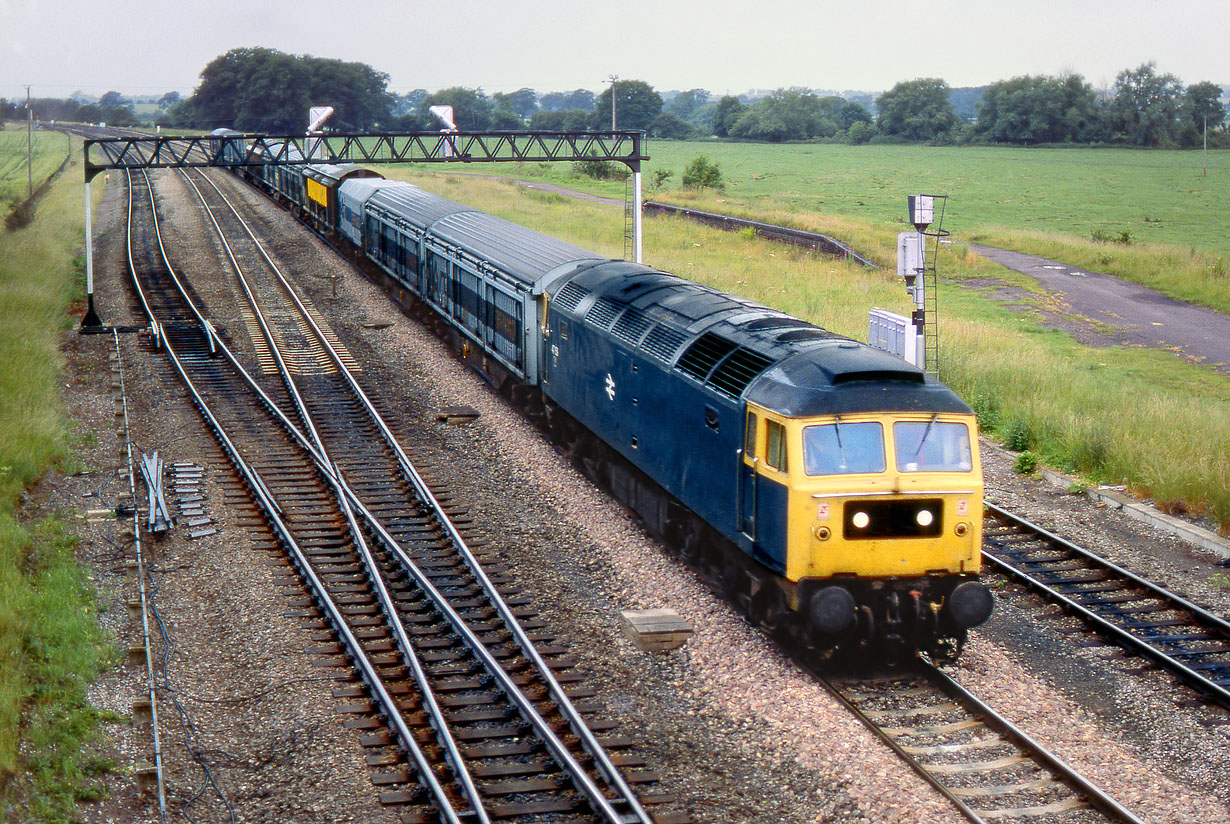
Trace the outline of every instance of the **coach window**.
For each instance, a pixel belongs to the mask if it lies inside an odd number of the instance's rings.
[[[787,472],[787,462],[785,429],[781,424],[771,420],[766,420],[766,437],[767,441],[766,456],[766,464],[782,472]]]

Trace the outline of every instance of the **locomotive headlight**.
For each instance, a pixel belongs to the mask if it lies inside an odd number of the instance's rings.
[[[934,515],[930,510],[924,509],[919,511],[916,516],[916,521],[920,527],[928,527],[934,522]]]
[[[854,514],[851,520],[852,525],[859,529],[866,529],[870,522],[869,515],[865,512],[860,511]]]

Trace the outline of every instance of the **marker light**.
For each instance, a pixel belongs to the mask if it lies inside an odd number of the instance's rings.
[[[852,519],[852,524],[859,529],[865,529],[869,525],[870,519],[866,512],[857,512]]]
[[[922,527],[930,526],[934,520],[934,514],[929,510],[924,509],[919,511],[916,516],[917,523]]]

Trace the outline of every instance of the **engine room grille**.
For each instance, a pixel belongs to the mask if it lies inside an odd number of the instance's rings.
[[[713,333],[704,333],[682,355],[677,365],[679,369],[703,382],[717,363],[730,352],[737,348],[737,344]]]
[[[552,302],[562,308],[570,312],[574,312],[582,299],[588,294],[588,290],[574,282],[570,282],[563,287],[555,296]]]
[[[774,362],[772,359],[750,349],[738,348],[725,359],[712,374],[707,384],[719,392],[738,398],[752,380]]]
[[[678,330],[671,327],[659,325],[652,330],[645,339],[642,345],[647,352],[669,363],[686,338],[685,334]]]
[[[588,322],[603,329],[608,329],[623,306],[603,296],[590,309],[585,317]]]
[[[629,307],[619,318],[612,329],[613,335],[632,344],[638,344],[641,338],[652,323],[640,310],[634,307]]]

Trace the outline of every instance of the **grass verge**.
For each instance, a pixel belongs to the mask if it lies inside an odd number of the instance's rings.
[[[1127,484],[1140,493],[1154,497],[1164,509],[1208,514],[1224,525],[1230,524],[1230,457],[1223,445],[1230,442],[1230,379],[1162,351],[1085,348],[1063,333],[1043,329],[1032,315],[1008,310],[978,288],[955,288],[955,284],[1000,286],[1005,281],[1027,292],[1029,281],[992,266],[956,242],[945,250],[938,266],[946,281],[941,290],[942,377],[977,409],[986,431],[1003,437],[1010,431],[1054,467],[1079,472],[1096,481]],[[646,221],[646,259],[654,266],[769,305],[860,340],[866,340],[866,310],[874,306],[909,314],[908,300],[894,268],[876,271],[670,217]],[[622,256],[623,211],[524,189],[514,184],[399,169],[390,173],[441,194],[608,255]],[[794,225],[860,240],[876,259],[892,260],[897,229],[848,217],[795,216]]]
[[[0,128],[0,217],[6,216],[14,205],[27,197],[28,189],[31,179],[35,190],[57,170],[68,152],[69,138],[61,133],[38,131],[31,133],[31,168],[27,169],[27,136],[24,124],[14,128],[11,123],[8,128]]]
[[[98,795],[91,777],[109,765],[87,756],[84,749],[97,733],[100,716],[88,703],[85,691],[112,653],[94,618],[96,596],[81,565],[74,558],[75,540],[66,524],[54,519],[22,523],[17,506],[22,492],[69,459],[68,427],[60,412],[59,390],[63,383],[62,336],[71,325],[67,307],[80,288],[79,252],[82,240],[79,179],[70,174],[53,182],[30,225],[0,236],[4,252],[0,257],[0,812],[4,821],[75,821],[75,803]]]

